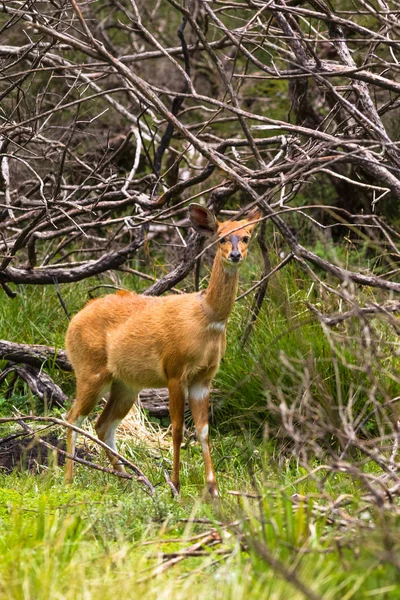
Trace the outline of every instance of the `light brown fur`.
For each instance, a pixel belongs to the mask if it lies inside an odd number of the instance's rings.
[[[246,256],[248,241],[254,225],[248,222],[258,218],[259,213],[254,211],[248,218],[241,221],[218,222],[209,210],[197,205],[190,205],[192,226],[204,235],[217,234],[220,240],[207,290],[203,293],[193,293],[176,296],[154,297],[126,293],[111,295],[90,302],[71,320],[66,337],[67,353],[75,371],[77,382],[77,398],[68,415],[68,423],[75,423],[90,413],[106,388],[111,387],[110,397],[96,424],[96,430],[100,438],[113,448],[116,424],[128,413],[140,390],[146,387],[168,387],[173,436],[174,456],[172,482],[179,491],[179,473],[180,451],[183,432],[185,398],[188,397],[197,433],[201,442],[209,491],[214,496],[218,494],[216,481],[210,453],[208,435],[208,412],[210,384],[217,371],[226,346],[226,324],[235,299],[238,279],[238,266]],[[75,436],[69,430],[67,440],[69,452],[75,453]],[[73,461],[68,460],[66,478],[71,482],[73,475]],[[110,461],[118,471],[124,471],[123,467],[109,454]],[[233,262],[232,255],[240,253],[239,262]]]

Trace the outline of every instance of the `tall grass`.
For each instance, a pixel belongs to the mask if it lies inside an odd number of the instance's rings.
[[[372,530],[366,521],[365,532],[356,528],[341,536],[332,522],[332,513],[318,513],[315,507],[322,502],[312,481],[295,482],[304,472],[292,465],[278,472],[258,466],[253,475],[261,499],[240,498],[228,496],[225,477],[221,477],[222,501],[210,506],[190,492],[190,474],[185,478],[182,500],[179,504],[161,491],[154,501],[135,488],[110,481],[100,475],[81,472],[73,488],[65,488],[58,470],[35,477],[27,475],[1,476],[0,597],[10,599],[58,598],[111,599],[117,594],[138,598],[144,594],[150,598],[217,598],[224,600],[237,598],[264,599],[307,598],[297,584],[324,599],[396,598],[399,590],[397,567],[384,557],[389,554],[382,530]],[[218,548],[228,553],[224,558],[211,548],[206,556],[187,559],[164,574],[138,583],[150,575],[160,552],[177,552],[187,545],[182,540],[213,526],[221,532],[223,542]],[[352,493],[352,504],[347,510],[357,510],[358,496],[354,484],[346,475],[340,475],[329,482],[327,493]],[[229,483],[238,488],[250,486],[250,478],[243,468],[236,471],[231,467]],[[390,557],[396,555],[398,543],[394,528],[398,525],[396,518],[386,519],[384,524],[392,529]],[[208,525],[183,523],[181,519],[188,516],[212,520]],[[291,499],[294,492],[305,499],[295,505]],[[233,522],[231,527],[221,529],[217,522]],[[190,472],[199,459],[190,455]],[[277,564],[284,569],[283,573],[276,569]],[[216,439],[217,455],[221,452]],[[182,542],[168,541],[179,538]]]
[[[139,441],[125,438],[120,447],[151,479],[158,491],[152,500],[138,486],[78,467],[73,487],[64,487],[62,471],[55,465],[34,476],[28,473],[0,474],[0,597],[10,599],[111,599],[118,595],[159,599],[299,599],[319,597],[330,600],[400,597],[397,554],[399,548],[397,502],[395,494],[391,505],[369,505],[362,476],[381,476],[381,470],[375,461],[355,458],[361,476],[327,469],[321,447],[328,455],[337,453],[332,439],[343,415],[370,415],[360,431],[365,438],[386,429],[388,420],[376,407],[395,395],[398,381],[395,353],[398,343],[389,326],[377,320],[372,323],[371,346],[359,348],[364,335],[358,322],[344,323],[334,333],[325,329],[308,312],[306,301],[317,305],[322,312],[339,310],[338,301],[308,281],[294,262],[270,282],[268,294],[248,344],[244,348],[241,340],[252,302],[247,298],[236,305],[228,330],[227,352],[214,385],[218,388],[213,405],[212,449],[222,500],[211,504],[204,495],[204,474],[200,446],[191,442],[182,451],[182,496],[180,502],[172,499],[162,473],[171,458],[170,450],[149,448]],[[20,287],[17,299],[3,299],[0,308],[0,337],[17,342],[43,343],[62,348],[67,321],[53,287]],[[153,579],[150,575],[162,552],[176,552],[189,545],[184,539],[212,528],[220,532],[222,543],[202,556],[190,557]],[[0,386],[0,413],[10,414],[13,405],[27,413],[44,411],[23,383],[17,384],[11,397],[5,396],[10,378]],[[72,314],[82,307],[94,282],[60,286],[63,299]],[[73,395],[74,379],[49,364],[44,367],[69,395]],[[256,262],[248,264],[242,278],[243,290],[256,278]],[[283,422],[283,416],[294,409],[295,418],[293,432]],[[122,286],[140,289],[140,283],[125,277],[116,282]],[[337,452],[342,451],[340,436],[336,434]],[[294,438],[301,431],[301,441]]]

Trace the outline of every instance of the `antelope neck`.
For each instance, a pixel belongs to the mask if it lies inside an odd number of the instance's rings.
[[[238,268],[230,268],[224,266],[221,257],[218,252],[215,258],[208,287],[202,298],[203,310],[211,322],[226,322],[232,310],[236,295],[238,282]]]

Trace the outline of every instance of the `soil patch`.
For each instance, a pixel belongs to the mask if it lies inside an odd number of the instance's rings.
[[[14,470],[23,471],[29,471],[32,473],[40,473],[47,467],[57,464],[61,466],[65,464],[66,458],[63,454],[57,452],[57,449],[66,450],[66,443],[65,439],[60,439],[55,435],[50,433],[44,437],[45,441],[53,445],[55,449],[50,449],[39,443],[38,439],[33,435],[22,433],[14,433],[0,439],[0,471],[10,473]],[[89,452],[83,448],[77,446],[76,455],[80,458],[91,461],[91,457]]]

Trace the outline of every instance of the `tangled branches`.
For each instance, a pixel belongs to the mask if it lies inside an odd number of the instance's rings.
[[[361,1],[350,11],[345,3],[314,2],[302,3],[288,1],[232,3],[189,0],[185,5],[172,0],[165,4],[115,0],[91,2],[24,2],[15,0],[2,5],[0,15],[2,25],[1,162],[1,200],[0,284],[12,296],[10,284],[71,282],[112,269],[120,269],[142,246],[141,230],[151,239],[180,236],[181,254],[174,272],[148,291],[157,294],[171,288],[192,270],[201,247],[196,235],[186,236],[185,205],[202,194],[219,211],[234,193],[241,208],[259,202],[297,259],[343,280],[399,290],[393,281],[393,261],[398,253],[396,234],[373,212],[400,198],[399,159],[396,125],[399,91],[396,31],[399,25],[395,2],[380,2],[378,11]],[[323,232],[337,225],[354,229],[372,243],[380,240],[383,262],[391,267],[381,278],[348,271],[307,251],[294,236],[286,220],[293,210],[301,221]],[[328,187],[332,202],[318,206],[303,199],[316,183]]]

